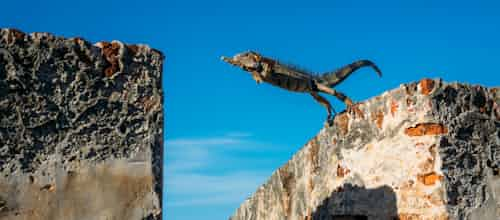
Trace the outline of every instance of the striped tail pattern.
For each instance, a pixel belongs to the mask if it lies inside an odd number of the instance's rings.
[[[332,72],[328,72],[318,76],[318,80],[329,87],[333,87],[338,84],[345,80],[348,76],[360,68],[369,66],[373,68],[380,77],[382,76],[382,72],[380,70],[372,61],[366,60],[361,60],[354,62],[343,67],[337,70]]]

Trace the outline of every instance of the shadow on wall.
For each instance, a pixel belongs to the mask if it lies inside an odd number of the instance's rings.
[[[391,187],[385,185],[381,187],[372,189],[368,189],[350,184],[345,184],[336,190],[318,206],[312,215],[312,220],[361,220],[384,219],[390,220],[394,219],[398,219],[397,204],[396,194]]]

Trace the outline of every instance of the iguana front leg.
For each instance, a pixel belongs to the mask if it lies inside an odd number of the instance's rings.
[[[266,62],[261,62],[262,68],[262,74],[264,78],[268,77],[271,74],[272,70],[272,65]]]
[[[254,80],[258,83],[260,83],[264,81],[263,78],[266,78],[270,76],[271,73],[272,75],[272,69],[271,64],[265,63],[267,62],[263,62],[261,63],[262,67],[262,71],[260,72],[256,71],[252,71],[252,76]]]
[[[255,71],[250,72],[252,73],[252,78],[258,83],[264,82],[263,81],[262,77],[259,72]]]
[[[327,109],[328,114],[327,119],[328,124],[331,125],[332,123],[332,109],[334,113],[335,112],[331,106],[331,105],[327,99],[321,96],[318,93],[314,92],[310,92],[311,96],[318,102]]]

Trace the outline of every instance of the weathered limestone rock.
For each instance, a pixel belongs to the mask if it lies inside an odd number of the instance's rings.
[[[46,33],[26,34],[13,29],[0,29],[0,219],[16,220],[45,219],[49,220],[108,219],[161,219],[161,182],[163,122],[161,77],[163,57],[161,53],[143,45],[126,45],[115,40],[111,43],[101,42],[93,45],[80,38],[65,39]]]
[[[253,196],[244,202],[231,219],[236,220],[266,220],[289,219],[293,220],[332,219],[465,219],[500,220],[500,89],[454,83],[448,84],[438,80],[425,79],[417,83],[410,83],[359,104],[349,112],[338,115],[333,126],[322,130],[311,140],[287,163],[273,174],[267,182],[257,190]]]

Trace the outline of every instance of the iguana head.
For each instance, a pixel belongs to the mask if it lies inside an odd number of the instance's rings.
[[[231,58],[222,56],[221,59],[226,62],[233,65],[241,67],[243,70],[251,72],[254,71],[260,71],[262,67],[260,62],[261,60],[261,55],[260,55],[255,52],[251,51],[247,51],[247,52],[240,53]]]

